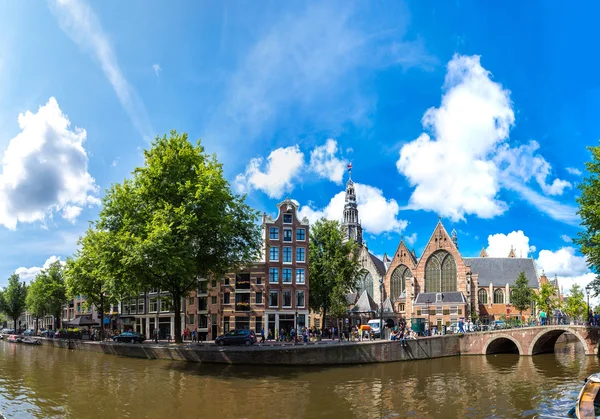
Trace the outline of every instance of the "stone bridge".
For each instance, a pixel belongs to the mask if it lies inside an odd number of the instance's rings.
[[[498,330],[483,332],[468,333],[461,337],[460,342],[461,355],[481,355],[499,353],[517,353],[521,355],[532,355],[553,352],[555,343],[560,336],[567,333],[570,340],[578,340],[582,345],[587,355],[598,355],[598,344],[600,340],[600,328],[596,327],[565,325],[551,325],[549,326],[540,326]]]

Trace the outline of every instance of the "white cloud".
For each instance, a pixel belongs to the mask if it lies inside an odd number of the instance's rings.
[[[84,205],[96,205],[100,202],[96,195],[98,190],[94,180],[88,172],[88,158],[82,143],[86,140],[86,131],[77,127],[70,129],[70,121],[62,112],[55,98],[50,98],[47,104],[40,107],[37,113],[28,112],[19,115],[18,119],[21,132],[11,140],[4,153],[0,178],[0,224],[10,229],[15,229],[18,222],[44,221],[46,217],[51,217],[54,212],[60,212],[64,218],[74,222]]]
[[[304,162],[304,155],[300,150],[298,145],[273,150],[268,156],[265,171],[261,170],[264,159],[261,157],[251,159],[244,174],[238,174],[235,180],[235,185],[238,192],[243,193],[255,189],[261,190],[267,194],[270,198],[280,198],[284,193],[291,192],[294,187],[291,180],[299,173],[303,166]]]
[[[566,171],[571,174],[576,176],[580,176],[582,173],[582,171],[576,168],[569,167],[565,169],[567,170]]]
[[[415,140],[406,144],[401,148],[397,168],[415,188],[410,198],[409,208],[429,210],[456,221],[465,219],[465,215],[471,214],[481,218],[491,218],[503,213],[509,206],[497,197],[501,187],[515,190],[525,199],[541,211],[564,221],[571,221],[575,210],[569,207],[542,196],[523,184],[534,178],[544,193],[551,195],[560,195],[571,183],[558,179],[547,182],[551,167],[547,161],[535,153],[539,146],[535,141],[511,150],[506,143],[515,118],[509,91],[491,79],[490,73],[480,65],[480,56],[463,56],[455,55],[448,65],[441,105],[427,110],[421,120],[427,133],[423,133]]]
[[[405,242],[409,245],[412,246],[414,245],[417,239],[417,233],[411,233],[413,234],[404,237]]]
[[[528,257],[530,253],[534,252],[536,250],[535,246],[529,245],[529,238],[520,230],[514,231],[507,234],[499,233],[488,236],[488,246],[486,250],[490,257],[507,257],[509,254],[512,247],[515,251],[516,257]]]
[[[61,261],[60,257],[53,255],[47,259],[43,266],[44,267],[30,267],[28,268],[24,267],[20,267],[15,270],[15,273],[19,276],[21,280],[29,283],[44,269],[48,269],[53,262],[60,261],[63,266],[65,261]]]
[[[383,232],[399,232],[405,229],[408,223],[404,220],[397,218],[400,210],[400,207],[394,199],[386,199],[381,190],[373,186],[355,183],[356,195],[360,221],[365,232],[375,234],[379,234]],[[343,217],[343,210],[345,202],[345,191],[341,191],[333,197],[325,208],[319,210],[307,205],[300,207],[299,213],[300,217],[306,216],[311,223],[323,217],[327,219],[341,221]]]
[[[587,265],[585,257],[576,255],[576,249],[572,247],[564,247],[556,251],[544,250],[540,251],[536,264],[541,275],[542,269],[549,279],[558,278],[559,287],[563,290],[564,294],[568,294],[569,290],[576,283],[583,289],[597,276],[590,271]],[[596,297],[594,305],[598,304],[598,300]]]
[[[152,67],[156,75],[156,77],[159,77],[160,73],[162,70],[159,64],[153,64],[153,66]]]
[[[339,160],[336,156],[338,149],[337,141],[333,139],[328,139],[324,145],[316,147],[310,152],[310,161],[309,170],[317,173],[320,177],[328,179],[338,184],[341,184],[348,162],[347,160]]]
[[[119,100],[138,131],[145,139],[150,140],[153,136],[153,131],[144,106],[134,90],[123,75],[112,47],[98,19],[92,9],[86,2],[79,0],[50,0],[51,8],[57,17],[61,28],[69,37],[83,49],[90,53],[99,63],[104,73],[116,93]]]
[[[571,243],[572,241],[571,237],[567,236],[569,235],[563,234],[560,236],[562,240],[566,243]]]

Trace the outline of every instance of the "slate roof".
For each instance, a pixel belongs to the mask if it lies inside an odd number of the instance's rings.
[[[348,305],[356,304],[355,303],[357,298],[357,294],[353,292],[354,293],[348,293],[345,295]]]
[[[394,311],[393,306],[391,302],[389,297],[384,301],[383,306],[383,311],[386,313],[393,313]]]
[[[359,313],[378,312],[378,306],[371,297],[366,290],[364,290],[355,305],[350,311],[352,313]]]
[[[465,303],[466,301],[462,292],[455,292],[445,292],[441,293],[442,298],[442,302],[436,301],[436,297],[438,293],[434,292],[426,292],[418,294],[415,300],[415,305],[435,304],[448,303]]]
[[[374,255],[372,253],[368,252],[370,257],[376,268],[378,272],[381,276],[384,276],[386,272],[386,267],[383,261],[382,261]]]
[[[491,282],[495,286],[505,286],[507,283],[512,286],[521,272],[524,272],[530,287],[539,288],[539,282],[534,262],[531,258],[516,258],[512,257],[508,258],[476,257],[478,258],[463,258],[466,264],[470,266],[472,273],[478,273],[478,286],[489,286]]]

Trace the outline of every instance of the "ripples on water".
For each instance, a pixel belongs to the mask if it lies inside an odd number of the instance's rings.
[[[584,356],[573,343],[558,347],[556,354],[521,357],[510,355],[456,357],[421,361],[330,368],[308,367],[249,367],[202,365],[174,362],[139,360],[54,348],[17,345],[1,342],[0,347],[0,410],[9,417],[70,418],[164,418],[168,417],[189,418],[313,418],[317,417],[338,418],[531,418],[540,413],[564,417],[572,406],[585,377],[599,370],[598,358]]]

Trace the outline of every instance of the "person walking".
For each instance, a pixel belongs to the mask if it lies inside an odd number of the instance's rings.
[[[192,332],[192,342],[197,342],[197,332],[195,328]]]
[[[261,328],[260,335],[261,333],[261,337],[260,344],[261,344],[265,342],[265,335],[264,328]]]

